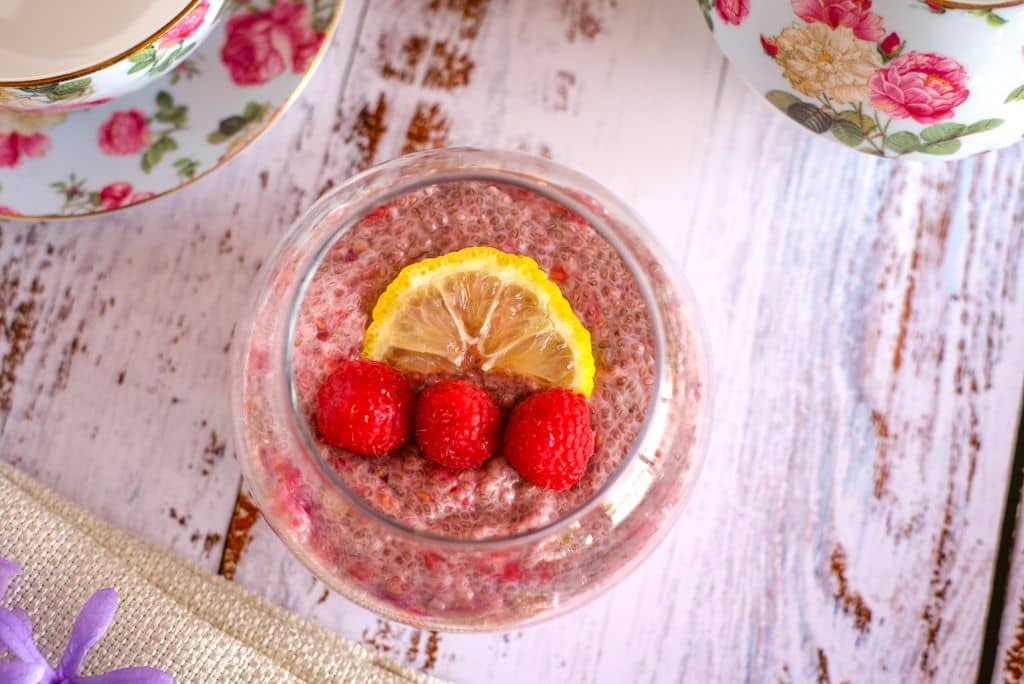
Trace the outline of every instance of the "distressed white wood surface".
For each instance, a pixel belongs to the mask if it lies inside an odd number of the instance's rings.
[[[215,570],[225,565],[245,585],[298,612],[438,675],[459,681],[678,682],[955,682],[972,681],[977,666],[1024,370],[1024,190],[1024,149],[1015,149],[962,163],[921,166],[868,159],[803,134],[781,119],[724,64],[692,3],[675,0],[367,0],[347,4],[340,34],[319,73],[293,111],[229,167],[172,197],[108,217],[49,224],[3,223],[0,235],[0,455],[100,515]],[[367,165],[412,149],[448,143],[517,148],[550,155],[599,179],[635,206],[660,236],[693,285],[706,318],[715,367],[715,414],[708,460],[689,508],[667,542],[625,583],[574,614],[535,628],[496,635],[434,635],[389,624],[325,591],[258,522],[222,556],[238,488],[226,407],[227,346],[259,261],[289,224],[321,191]]]

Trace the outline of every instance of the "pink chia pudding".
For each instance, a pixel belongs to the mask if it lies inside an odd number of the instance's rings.
[[[590,403],[596,450],[581,481],[565,493],[539,488],[521,477],[499,453],[478,469],[452,470],[426,460],[414,440],[384,458],[364,457],[330,446],[318,437],[322,457],[353,492],[384,514],[409,527],[449,537],[479,539],[511,536],[539,528],[574,510],[600,488],[625,457],[638,434],[650,396],[654,364],[650,321],[635,281],[617,253],[576,214],[543,196],[510,186],[468,181],[424,187],[375,210],[333,245],[310,284],[303,299],[294,336],[293,363],[296,393],[302,414],[315,426],[316,390],[342,360],[358,357],[374,303],[403,266],[470,246],[487,246],[533,258],[559,287],[591,335],[596,368],[594,388]],[[460,375],[486,387],[506,414],[521,398],[541,388],[532,378],[483,373],[467,363]],[[408,376],[417,391],[441,378],[434,376]]]
[[[288,546],[318,577],[347,597],[387,617],[425,628],[478,631],[523,624],[573,608],[618,580],[648,554],[671,526],[694,479],[707,415],[707,366],[692,304],[633,215],[604,190],[575,175],[565,175],[564,204],[533,190],[487,177],[409,184],[404,192],[389,192],[396,168],[402,183],[440,162],[463,164],[493,157],[531,173],[571,174],[547,161],[503,153],[455,150],[408,157],[337,190],[311,210],[273,256],[240,360],[238,382],[240,459],[248,486],[269,523]],[[408,265],[470,246],[485,246],[532,258],[559,288],[590,335],[596,370],[589,408],[596,448],[581,479],[565,492],[547,490],[527,482],[498,452],[477,469],[452,470],[430,461],[419,452],[415,439],[384,457],[363,457],[329,445],[319,436],[315,417],[317,388],[343,362],[360,356],[373,307],[390,282]],[[506,416],[517,402],[544,387],[531,377],[482,372],[471,361],[450,373],[485,387]],[[438,375],[405,375],[417,391],[441,380]],[[605,226],[602,233],[568,206],[576,201]],[[381,199],[360,204],[350,198],[377,192]],[[632,270],[619,254],[631,256]],[[619,239],[615,247],[603,234]]]

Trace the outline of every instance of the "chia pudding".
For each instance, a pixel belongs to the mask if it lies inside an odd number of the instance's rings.
[[[484,245],[533,258],[561,290],[591,335],[596,371],[590,405],[596,448],[582,481],[564,493],[542,489],[521,478],[500,453],[476,470],[452,470],[425,460],[414,440],[387,456],[378,458],[355,455],[317,440],[321,455],[350,489],[382,513],[411,528],[455,538],[480,539],[511,536],[541,527],[576,509],[604,484],[626,455],[640,430],[653,383],[654,363],[650,321],[636,283],[617,253],[578,215],[538,194],[514,187],[481,182],[467,181],[427,186],[403,196],[365,217],[332,247],[308,287],[299,312],[293,343],[295,389],[301,413],[315,426],[316,390],[341,361],[359,355],[372,309],[381,293],[405,265],[470,246]],[[488,389],[505,413],[540,385],[528,377],[479,372],[470,362],[459,373]],[[410,374],[414,389],[418,390],[441,378]]]
[[[547,161],[510,153],[450,150],[408,156],[343,185],[309,211],[270,259],[246,341],[239,353],[235,389],[239,459],[249,488],[271,526],[299,559],[330,587],[381,615],[423,628],[479,631],[527,623],[576,607],[620,579],[646,557],[670,527],[695,479],[707,415],[707,365],[692,303],[633,214],[599,186]],[[451,470],[422,457],[414,440],[384,457],[362,457],[326,444],[319,436],[315,416],[317,388],[344,361],[359,357],[374,304],[403,267],[474,245],[533,258],[562,293],[590,334],[596,370],[589,408],[596,446],[582,479],[565,492],[542,489],[522,478],[498,452],[476,470]],[[517,401],[543,388],[528,376],[481,372],[469,362],[453,373],[485,387],[506,415]],[[526,184],[582,203],[619,243],[616,249],[580,215],[546,195],[499,180],[526,176]],[[426,185],[414,182],[439,168],[457,169],[464,178]],[[438,375],[405,374],[417,391],[441,379]],[[484,163],[485,173],[474,173],[474,163]],[[632,272],[619,254],[633,258]],[[391,189],[408,182],[405,194]]]

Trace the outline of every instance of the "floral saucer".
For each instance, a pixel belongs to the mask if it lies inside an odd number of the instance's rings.
[[[51,218],[99,214],[167,194],[218,168],[270,126],[297,97],[318,63],[338,22],[342,0],[234,0],[233,14],[220,23],[192,56],[147,88],[84,111],[21,113],[0,109],[0,217]]]

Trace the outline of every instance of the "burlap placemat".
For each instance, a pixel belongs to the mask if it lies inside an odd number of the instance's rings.
[[[172,674],[176,683],[281,684],[296,682],[343,682],[347,684],[440,683],[435,679],[410,670],[273,605],[230,582],[202,570],[154,546],[101,521],[42,486],[0,460],[0,555],[22,566],[24,574],[13,581],[3,604],[24,609],[32,616],[38,647],[52,664],[59,660],[78,610],[95,590],[113,586],[121,597],[114,623],[103,639],[89,651],[83,675],[136,665],[152,666]]]

